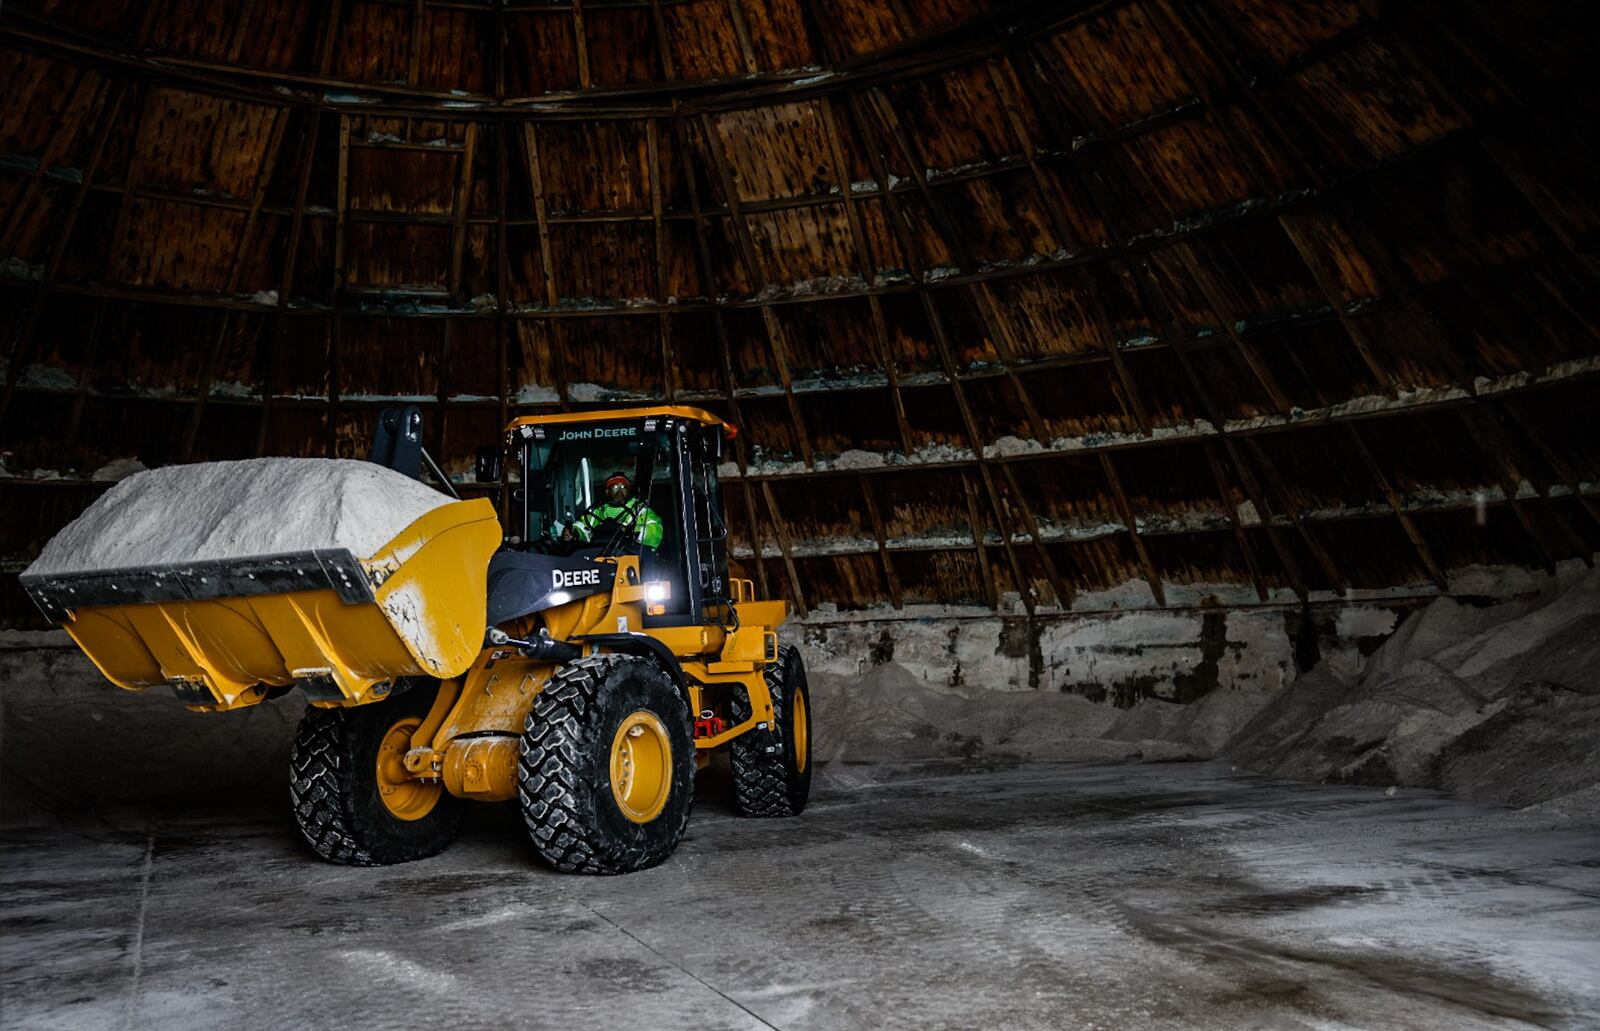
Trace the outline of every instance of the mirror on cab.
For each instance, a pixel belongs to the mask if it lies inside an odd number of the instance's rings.
[[[500,481],[502,472],[502,450],[498,447],[480,447],[476,450],[475,469],[475,478],[477,483],[496,483]]]

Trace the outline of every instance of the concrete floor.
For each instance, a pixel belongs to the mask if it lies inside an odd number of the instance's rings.
[[[0,1024],[33,1027],[401,1026],[447,1021],[449,1027],[1084,1027],[1597,1026],[1600,1018],[1600,829],[1547,810],[1516,812],[1419,793],[1290,785],[1234,773],[1222,764],[1035,766],[991,769],[928,764],[836,768],[820,779],[812,807],[797,821],[742,821],[707,787],[681,850],[660,869],[606,880],[555,875],[533,861],[514,811],[482,806],[451,851],[430,861],[383,869],[347,869],[315,861],[276,809],[177,809],[55,818],[5,830],[0,866]]]

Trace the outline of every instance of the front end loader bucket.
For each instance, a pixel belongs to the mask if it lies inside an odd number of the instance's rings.
[[[165,683],[190,707],[212,710],[239,709],[259,702],[271,687],[298,683],[316,706],[356,705],[387,696],[395,678],[422,675],[447,679],[465,673],[480,649],[485,631],[487,561],[503,540],[493,504],[485,499],[447,503],[423,514],[370,557],[359,557],[341,548],[188,563],[55,574],[23,574],[21,583],[48,619],[62,626],[110,681],[131,691]]]

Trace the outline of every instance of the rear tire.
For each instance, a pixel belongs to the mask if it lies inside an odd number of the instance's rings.
[[[792,817],[802,812],[808,800],[812,772],[810,702],[804,664],[797,649],[793,645],[782,648],[778,661],[768,666],[764,673],[776,717],[770,734],[757,730],[744,733],[730,744],[730,757],[736,810],[747,817]],[[753,708],[742,692],[736,694],[731,713],[736,723],[749,719]]]
[[[384,759],[392,765],[413,728],[425,718],[438,692],[437,681],[419,681],[403,694],[355,708],[308,709],[299,726],[291,754],[291,802],[298,827],[312,849],[330,862],[361,866],[388,865],[421,859],[440,853],[455,837],[465,803],[447,793],[440,784],[397,778],[386,782],[380,770],[380,752],[389,747]]]
[[[536,699],[525,726],[519,769],[519,797],[524,819],[537,852],[554,867],[563,872],[606,875],[632,872],[659,864],[673,853],[683,836],[693,803],[695,754],[686,702],[666,673],[649,659],[614,654],[592,656],[568,662],[558,669]]]

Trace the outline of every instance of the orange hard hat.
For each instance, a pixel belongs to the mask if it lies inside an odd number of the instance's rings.
[[[619,484],[631,489],[631,482],[627,476],[621,472],[617,472],[605,480],[603,486],[603,490],[608,492],[614,484]]]

